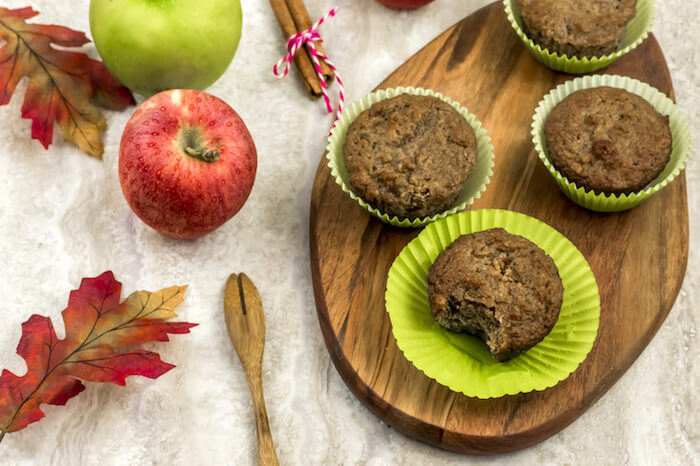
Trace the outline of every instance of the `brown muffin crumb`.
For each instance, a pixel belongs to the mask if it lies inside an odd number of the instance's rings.
[[[473,129],[463,116],[449,104],[435,97],[403,94],[394,98],[377,102],[358,116],[348,129],[343,151],[351,186],[361,198],[384,213],[401,218],[415,219],[442,213],[454,205],[466,180],[476,164],[477,142]]]
[[[543,48],[553,52],[571,57],[599,57],[615,52],[625,32],[627,24],[636,16],[636,0],[518,0],[520,14],[526,35]]]
[[[574,92],[556,106],[548,117],[544,127],[549,157],[554,165],[566,178],[580,186],[600,192],[617,194],[635,192],[641,190],[658,177],[670,160],[672,149],[672,140],[668,116],[661,115],[644,99],[623,89],[608,87],[598,87]]]
[[[542,340],[553,328],[558,318],[563,298],[563,286],[554,262],[543,250],[525,238],[511,234],[500,228],[496,228],[459,237],[439,256],[428,271],[428,291],[432,314],[437,323],[451,331],[471,333],[484,340],[493,356],[500,361],[505,361],[532,347]]]

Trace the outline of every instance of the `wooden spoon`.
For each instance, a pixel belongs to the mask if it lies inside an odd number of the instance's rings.
[[[262,360],[265,338],[265,323],[262,302],[259,294],[254,284],[244,273],[239,275],[231,274],[227,282],[224,299],[224,313],[229,336],[243,366],[253,401],[256,423],[258,446],[258,464],[265,466],[273,466],[279,464],[270,430],[263,393],[262,380]]]

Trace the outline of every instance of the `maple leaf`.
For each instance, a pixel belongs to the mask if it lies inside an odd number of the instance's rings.
[[[106,272],[98,277],[83,279],[79,289],[71,292],[67,308],[62,311],[66,337],[59,341],[50,318],[33,314],[22,326],[22,335],[16,351],[26,361],[27,373],[20,377],[4,369],[0,377],[0,442],[7,432],[17,431],[42,418],[41,404],[63,405],[86,388],[81,381],[106,382],[124,385],[126,376],[141,375],[154,379],[176,367],[162,361],[158,354],[137,348],[139,344],[155,341],[168,341],[168,334],[184,334],[197,324],[165,321],[177,316],[173,311],[183,300],[186,287],[169,287],[156,292],[137,291],[120,303],[121,283],[115,280],[112,272]]]
[[[46,150],[52,142],[54,123],[58,125],[65,141],[72,142],[89,155],[100,158],[104,150],[100,134],[106,128],[106,120],[95,104],[114,110],[121,110],[136,103],[132,94],[113,77],[102,63],[92,59],[83,53],[56,49],[51,44],[63,47],[79,47],[89,42],[85,34],[62,26],[34,24],[29,24],[25,22],[39,13],[30,7],[14,9],[0,7],[0,105],[8,104],[18,84],[24,76],[29,79],[22,107],[22,117],[32,120],[31,138],[39,140]]]

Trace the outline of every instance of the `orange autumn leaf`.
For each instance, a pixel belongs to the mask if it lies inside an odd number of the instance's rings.
[[[17,352],[26,362],[27,373],[20,377],[4,369],[0,377],[0,442],[7,432],[17,431],[44,417],[40,404],[63,405],[86,388],[81,381],[96,382],[110,382],[124,386],[126,376],[141,375],[154,379],[175,367],[162,361],[157,353],[137,348],[140,344],[156,341],[168,341],[168,334],[184,334],[197,324],[182,322],[166,322],[177,315],[173,311],[183,300],[186,287],[169,287],[156,292],[138,291],[120,303],[121,283],[115,280],[112,272],[106,272],[96,278],[84,278],[79,289],[71,292],[67,308],[62,311],[66,337],[60,341],[49,318],[33,314],[22,326],[22,333]]]
[[[100,158],[104,150],[100,134],[106,128],[106,120],[96,105],[115,110],[120,110],[135,104],[132,94],[113,77],[102,63],[92,59],[83,53],[57,49],[52,46],[79,47],[89,42],[85,34],[65,27],[52,25],[30,24],[25,21],[39,14],[30,7],[11,9],[0,7],[0,106],[9,103],[17,85],[24,77],[29,78],[22,108],[22,117],[32,120],[32,138],[39,140],[46,150],[52,142],[54,123],[58,125],[65,141],[72,142],[89,155]]]

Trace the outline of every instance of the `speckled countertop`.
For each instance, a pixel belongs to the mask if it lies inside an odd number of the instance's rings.
[[[294,77],[280,82],[272,76],[271,67],[283,51],[281,36],[266,0],[244,0],[244,35],[232,67],[209,91],[225,99],[241,114],[255,138],[259,154],[258,178],[250,200],[235,218],[213,234],[196,242],[175,242],[158,235],[135,218],[122,197],[117,175],[117,154],[120,134],[131,112],[109,113],[104,160],[101,164],[58,140],[48,153],[28,137],[29,121],[19,119],[22,86],[9,106],[0,108],[0,139],[4,142],[0,159],[0,295],[5,303],[0,328],[0,366],[23,374],[24,363],[15,353],[21,325],[33,312],[52,316],[62,337],[60,315],[69,294],[83,276],[94,276],[110,268],[124,284],[125,293],[175,284],[191,284],[180,317],[202,324],[188,336],[174,336],[172,343],[156,346],[164,359],[179,366],[156,381],[132,376],[125,387],[93,384],[65,407],[46,406],[46,419],[6,438],[0,446],[0,464],[112,465],[254,464],[256,447],[251,402],[243,373],[226,335],[221,311],[223,283],[231,271],[246,271],[260,288],[267,316],[267,341],[263,374],[271,425],[282,464],[314,465],[485,464],[543,465],[548,464],[642,465],[698,464],[700,460],[700,346],[696,332],[700,302],[700,218],[700,164],[693,153],[687,169],[691,243],[687,275],[677,303],[649,347],[611,390],[571,426],[537,446],[515,454],[491,458],[466,457],[444,452],[410,439],[383,424],[354,398],[339,377],[326,351],[316,317],[309,267],[308,220],[311,185],[330,121],[320,102],[310,103]],[[372,0],[305,0],[313,18],[339,4],[342,12],[323,29],[327,51],[343,72],[350,102],[367,93],[428,41],[458,20],[489,2],[482,0],[441,0],[413,13],[389,11]],[[658,0],[654,31],[666,55],[680,107],[689,118],[695,138],[700,137],[700,93],[696,73],[700,55],[700,16],[696,2],[683,0]],[[32,0],[42,22],[55,22],[88,32],[88,0]],[[28,0],[4,0],[3,6],[24,7]],[[84,48],[94,56],[93,45]]]

